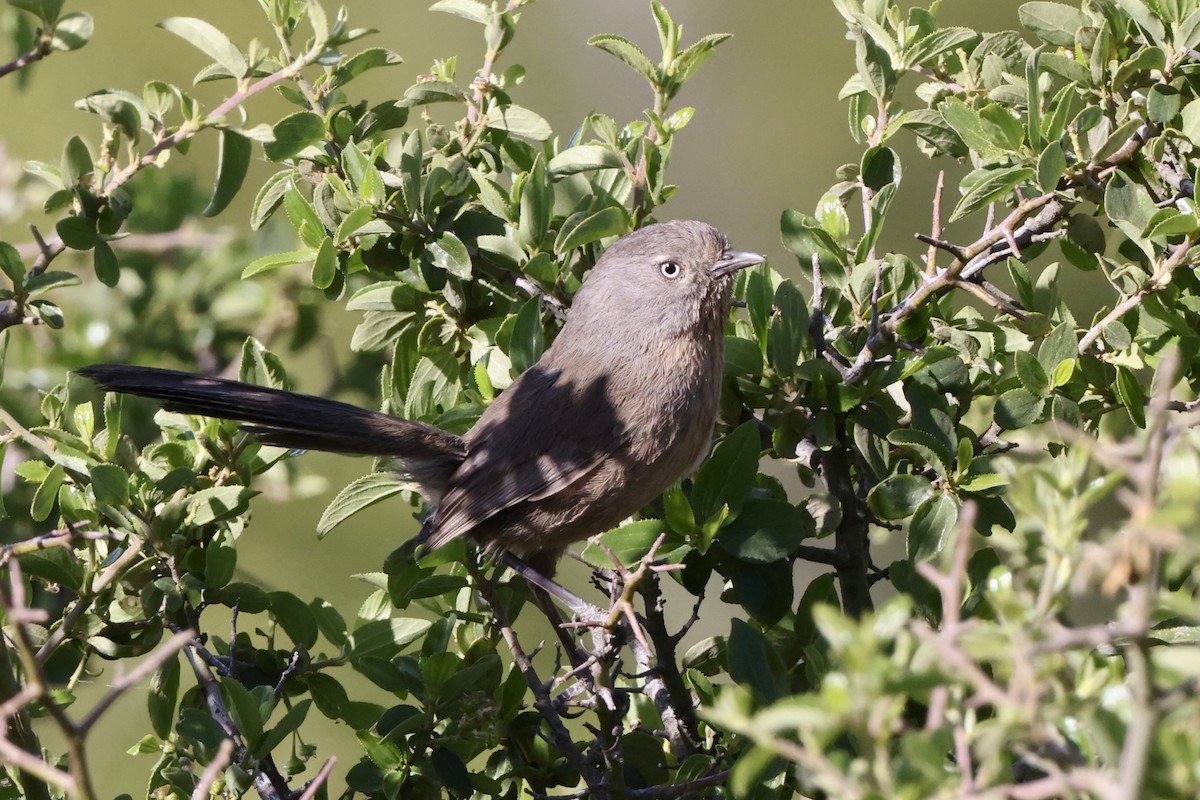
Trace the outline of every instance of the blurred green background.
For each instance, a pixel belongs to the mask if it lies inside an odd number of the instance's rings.
[[[780,211],[792,207],[811,214],[841,163],[857,161],[862,149],[847,133],[845,108],[836,93],[854,69],[854,48],[832,3],[819,0],[667,0],[669,10],[684,26],[685,43],[710,32],[735,33],[684,91],[675,106],[695,106],[697,115],[677,141],[670,173],[680,193],[657,213],[660,218],[700,218],[719,226],[738,247],[765,252],[778,270],[797,278],[801,271],[779,242]],[[95,146],[99,127],[95,118],[73,108],[70,101],[102,87],[139,91],[147,79],[165,80],[187,88],[207,58],[154,24],[167,16],[201,16],[217,25],[243,47],[253,36],[272,39],[257,3],[247,0],[202,3],[173,0],[98,0],[68,3],[67,10],[88,10],[96,19],[95,38],[79,52],[58,54],[36,67],[28,89],[19,91],[15,80],[0,81],[0,145],[11,162],[35,159],[57,164],[66,139],[77,134]],[[622,122],[638,119],[651,98],[639,78],[613,58],[585,45],[589,36],[604,32],[625,35],[654,56],[657,44],[648,3],[641,0],[541,0],[526,9],[500,69],[519,63],[527,69],[526,81],[512,93],[516,102],[542,114],[565,141],[589,112],[600,111]],[[252,526],[239,542],[239,567],[270,588],[285,588],[303,597],[323,596],[350,618],[371,589],[350,576],[379,569],[385,554],[417,528],[403,504],[384,505],[363,513],[320,542],[312,532],[323,508],[340,486],[369,470],[369,461],[305,455],[305,470],[325,475],[327,486],[318,497],[282,504],[258,497]],[[459,83],[466,84],[479,65],[483,47],[478,27],[410,0],[349,0],[351,25],[379,28],[362,46],[385,46],[405,57],[402,65],[369,73],[352,86],[356,97],[378,101],[399,96],[436,59],[458,55]],[[109,716],[92,755],[104,794],[141,793],[151,757],[123,754],[147,728],[136,691],[122,700],[119,713]],[[911,233],[927,230],[936,170],[910,145],[899,152],[905,168],[901,196],[883,239],[884,248],[919,253]],[[1017,0],[960,0],[943,4],[938,16],[947,24],[966,24],[983,31],[1017,27]],[[194,175],[204,194],[215,170],[215,137],[201,137],[187,157],[172,156],[167,172]],[[359,747],[345,729],[317,735],[319,761],[339,755],[334,785],[359,756]],[[249,202],[270,169],[262,160],[253,169],[237,203],[208,225],[245,230]],[[354,317],[331,310],[335,358],[348,352]],[[286,107],[282,100],[263,96],[249,102],[250,123],[276,119]],[[77,304],[120,303],[119,295],[94,282],[72,291]],[[300,389],[321,391],[321,360],[312,357],[293,375]],[[53,220],[41,214],[3,226],[6,240],[28,242],[27,222],[51,228]],[[209,108],[223,97],[227,83],[196,86],[194,92]],[[562,582],[579,590],[587,584],[583,569],[567,564]],[[947,170],[947,204],[964,165],[938,164]],[[724,618],[702,620],[701,632],[724,632],[729,626]],[[534,618],[525,621],[531,639],[549,637]],[[679,602],[671,611],[682,617],[690,610]],[[971,232],[951,230],[951,238],[966,239]],[[36,370],[36,362],[9,366]],[[269,292],[273,274],[260,279]]]

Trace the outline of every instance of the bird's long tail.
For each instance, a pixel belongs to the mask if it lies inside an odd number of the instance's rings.
[[[77,372],[106,390],[156,399],[169,411],[235,420],[265,444],[291,448],[398,459],[400,471],[410,473],[415,481],[439,490],[465,455],[462,439],[438,428],[327,399],[228,380],[163,369],[123,365],[99,364],[82,368]]]

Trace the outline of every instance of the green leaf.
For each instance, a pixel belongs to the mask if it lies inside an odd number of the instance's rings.
[[[780,222],[781,236],[784,246],[798,258],[804,270],[811,270],[811,259],[814,254],[818,255],[823,270],[839,267],[844,261],[842,250],[822,227],[819,221],[799,212],[789,209],[782,213]]]
[[[508,354],[516,371],[523,372],[533,365],[540,357],[545,347],[544,332],[541,319],[541,300],[537,297],[531,297],[520,307],[513,325]]]
[[[780,697],[787,691],[780,657],[764,634],[744,621],[735,618],[731,622],[731,629],[726,648],[726,655],[730,677],[735,681],[752,689],[768,702]]]
[[[313,267],[311,277],[312,282],[318,289],[327,289],[332,285],[337,275],[338,260],[337,255],[337,249],[332,238],[326,237],[322,242],[313,261]]]
[[[461,279],[470,279],[472,268],[470,256],[466,247],[454,233],[447,231],[440,236],[438,240],[427,245],[426,251],[434,265]]]
[[[253,261],[241,272],[241,278],[245,279],[255,275],[285,266],[311,262],[317,257],[317,250],[303,250],[267,255]]]
[[[1054,46],[1074,48],[1078,29],[1088,24],[1087,20],[1078,8],[1054,2],[1029,2],[1019,6],[1018,16],[1021,23],[1043,41]]]
[[[79,183],[80,179],[94,172],[94,164],[87,146],[79,136],[73,136],[68,142],[63,151],[60,174],[67,186],[73,186]]]
[[[487,127],[506,131],[513,135],[537,141],[544,141],[550,138],[553,132],[548,122],[535,112],[514,104],[490,109],[487,116]]]
[[[875,99],[883,101],[889,99],[896,84],[896,76],[890,52],[895,50],[894,43],[886,49],[882,47],[860,28],[851,35],[856,39],[856,59],[857,73],[866,89]]]
[[[907,556],[910,561],[928,561],[941,552],[958,520],[958,505],[950,493],[940,492],[921,503],[917,508],[908,526],[907,545]]]
[[[345,216],[339,224],[335,236],[335,241],[340,244],[346,241],[366,225],[374,219],[375,209],[369,205],[362,205],[355,208]]]
[[[35,493],[31,505],[31,516],[34,521],[39,522],[45,521],[49,516],[54,506],[60,487],[63,483],[66,475],[65,470],[61,464],[56,464],[48,472]]]
[[[1037,358],[1030,351],[1020,350],[1015,353],[1014,360],[1017,373],[1023,387],[1035,396],[1044,397],[1048,394],[1050,389],[1048,377]]]
[[[10,280],[14,288],[23,285],[25,273],[25,266],[17,250],[10,244],[6,242],[0,242],[0,269]]]
[[[51,45],[55,50],[64,51],[71,51],[79,49],[88,43],[94,32],[94,21],[91,15],[85,12],[72,12],[60,18],[54,28],[51,40]]]
[[[977,493],[1007,485],[1009,482],[1007,478],[997,473],[983,473],[970,477],[966,480],[957,484],[957,488],[962,492]]]
[[[1123,62],[1116,68],[1111,81],[1113,86],[1122,87],[1126,84],[1131,82],[1139,72],[1150,72],[1163,70],[1166,65],[1166,54],[1161,48],[1155,47],[1138,48],[1131,57]]]
[[[626,64],[654,86],[658,80],[657,69],[643,51],[626,38],[611,34],[595,35],[588,40],[588,44],[614,56]]]
[[[264,731],[264,712],[257,698],[245,687],[234,678],[223,678],[220,682],[221,693],[227,698],[227,705],[237,730],[241,732],[248,747],[253,748],[260,740]]]
[[[32,276],[25,282],[24,290],[27,294],[32,295],[40,294],[58,288],[77,285],[81,283],[79,276],[73,273],[62,271],[48,271]]]
[[[165,740],[171,733],[180,682],[180,667],[178,653],[168,658],[154,673],[147,695],[147,707],[153,730],[156,736]]]
[[[347,83],[367,71],[373,69],[403,63],[403,59],[397,54],[384,48],[370,48],[351,57],[335,69],[328,88],[337,88]]]
[[[690,504],[680,485],[674,485],[665,491],[662,498],[665,514],[665,521],[672,530],[689,537],[696,535],[697,529],[695,518]]]
[[[579,145],[568,149],[553,157],[549,162],[547,168],[552,178],[556,179],[569,175],[602,169],[618,169],[623,167],[624,163],[619,153],[607,146],[599,145]]]
[[[1118,364],[1115,388],[1116,396],[1119,401],[1127,410],[1133,423],[1140,428],[1146,428],[1145,405],[1145,395],[1143,387],[1134,374],[1129,368]]]
[[[827,192],[818,203],[816,217],[821,226],[832,239],[840,244],[844,244],[849,237],[850,229],[849,217],[841,200],[835,192]],[[891,182],[892,175],[888,175],[888,182]]]
[[[978,112],[984,130],[989,139],[1003,150],[1010,153],[1019,149],[1024,142],[1025,130],[1021,122],[1010,109],[1002,105],[993,103],[986,106]]]
[[[120,440],[122,412],[122,395],[115,392],[110,392],[105,394],[103,412],[107,437],[104,454],[106,458],[111,459],[115,453]]]
[[[96,277],[105,285],[111,287],[118,283],[120,274],[118,259],[112,247],[106,241],[98,241],[93,251],[93,264]]]
[[[302,724],[312,704],[312,700],[302,700],[286,713],[277,725],[264,735],[262,742],[254,750],[254,758],[262,758],[269,754]]]
[[[1169,85],[1157,84],[1150,88],[1146,101],[1147,114],[1151,122],[1159,124],[1167,124],[1173,121],[1180,111],[1181,105],[1181,96],[1179,90]]]
[[[406,106],[417,106],[445,102],[460,102],[465,100],[466,95],[461,88],[452,83],[441,81],[423,81],[408,88],[402,101]]]
[[[554,245],[554,251],[563,254],[581,246],[595,242],[610,236],[618,236],[628,232],[630,223],[627,213],[621,206],[608,206],[594,213],[581,212],[567,219],[561,227]]]
[[[1060,181],[1065,173],[1067,164],[1063,148],[1059,142],[1055,141],[1047,145],[1039,158],[1037,169],[1037,175],[1039,187],[1043,192],[1050,192],[1056,190]]]
[[[768,330],[767,361],[778,375],[789,378],[794,374],[800,355],[804,350],[808,335],[809,317],[807,303],[797,286],[791,281],[785,280],[780,283],[774,294],[773,305],[779,311],[771,318]]]
[[[515,221],[514,210],[507,190],[486,175],[472,167],[470,172],[479,190],[477,199],[489,213],[502,220],[510,222]]]
[[[727,506],[732,513],[738,511],[748,496],[757,476],[761,446],[757,421],[751,420],[740,425],[728,434],[696,474],[691,493],[691,504],[699,521],[707,520],[723,506]]]
[[[1200,100],[1194,100],[1186,105],[1182,112],[1182,128],[1183,132],[1194,145],[1200,144]]]
[[[218,603],[230,608],[238,607],[241,613],[255,614],[264,612],[269,608],[270,602],[266,592],[254,584],[242,582],[233,582],[219,589],[206,591],[205,599],[213,603]]]
[[[371,763],[381,770],[392,771],[400,767],[405,761],[405,757],[398,746],[394,743],[372,734],[369,730],[358,730],[356,734],[365,754]],[[398,791],[393,795],[399,797]]]
[[[1164,239],[1168,237],[1193,233],[1200,227],[1197,217],[1192,213],[1181,213],[1173,208],[1164,208],[1155,213],[1151,218],[1144,229],[1143,234],[1147,239]]]
[[[317,249],[327,234],[325,227],[311,203],[301,194],[293,181],[283,196],[283,205],[290,222],[298,232],[302,241],[308,246]]]
[[[290,180],[293,174],[292,170],[288,169],[276,173],[267,180],[260,189],[254,200],[251,211],[250,226],[252,230],[258,230],[270,217],[278,207],[290,185]]]
[[[877,146],[868,149],[861,158],[860,177],[863,183],[876,193],[890,183],[898,183],[900,170],[897,156],[890,147]]]
[[[77,593],[83,588],[84,578],[84,567],[72,551],[62,548],[53,548],[45,550],[24,553],[17,557],[26,575],[38,578],[46,582],[56,584]]]
[[[232,538],[228,531],[221,531],[209,544],[205,551],[205,561],[204,578],[206,587],[218,589],[228,584],[233,578],[237,562],[237,551],[233,544]]]
[[[981,36],[977,31],[962,27],[948,27],[936,30],[909,45],[904,52],[904,63],[906,67],[921,65],[931,66],[940,55],[962,48],[969,52]]]
[[[744,562],[756,564],[767,564],[788,558],[803,539],[816,535],[812,518],[785,500],[749,497],[743,504],[738,516],[721,529],[717,540],[730,555]]]
[[[1002,155],[1002,151],[994,144],[980,115],[970,106],[955,97],[949,97],[941,102],[937,107],[943,118],[960,136],[968,148],[978,153],[985,162],[990,161]]]
[[[439,0],[430,6],[430,10],[451,14],[476,22],[482,25],[486,25],[490,18],[490,12],[485,4],[476,0]]]
[[[320,116],[311,112],[300,111],[285,117],[273,126],[274,141],[264,143],[264,152],[270,160],[278,162],[292,157],[306,148],[324,142],[326,133],[324,122]]]
[[[654,519],[642,519],[605,532],[600,538],[600,543],[614,554],[624,567],[633,568],[646,556],[659,536],[668,534],[658,555],[662,556],[670,552],[683,543],[680,536],[670,533],[662,520]],[[594,566],[602,568],[612,568],[613,564],[607,553],[599,544],[590,543],[583,549],[582,558]]]
[[[1044,374],[1049,375],[1054,374],[1063,361],[1073,361],[1079,356],[1078,343],[1073,324],[1069,322],[1064,322],[1053,328],[1051,332],[1042,340],[1038,352],[1038,359]]]
[[[734,336],[725,336],[725,375],[742,375],[756,378],[762,374],[763,366],[762,354],[759,346],[755,341]]]
[[[520,192],[519,225],[518,232],[519,240],[527,247],[540,248],[548,230],[553,211],[553,190],[546,179],[545,166],[542,156],[537,155]]]
[[[951,217],[952,222],[969,215],[985,207],[990,203],[1003,197],[1034,176],[1034,171],[1027,167],[1010,167],[996,170],[990,170],[967,191],[955,209]]]
[[[1183,52],[1189,49],[1195,49],[1200,43],[1200,9],[1196,9],[1185,19],[1178,24],[1174,38],[1174,44],[1177,52]]]
[[[2,378],[7,340],[7,332],[0,333],[0,378]],[[9,514],[4,501],[4,493],[0,492],[0,520],[8,519]],[[6,463],[2,460],[7,456],[8,441],[0,441],[0,464]]]
[[[324,537],[335,527],[355,513],[382,500],[392,496],[412,486],[411,481],[404,481],[397,474],[385,471],[371,473],[355,480],[345,487],[330,503],[323,513],[316,530],[318,537]]]
[[[715,48],[722,43],[732,38],[733,34],[729,33],[717,33],[705,35],[682,51],[677,58],[674,65],[676,70],[675,81],[679,84],[686,83],[695,74],[697,70],[713,56]]]
[[[920,504],[933,495],[933,487],[928,479],[920,475],[901,474],[891,476],[873,487],[868,493],[867,502],[870,509],[880,520],[897,520],[904,519],[912,515]]]
[[[473,790],[472,777],[462,759],[453,751],[446,747],[437,747],[431,750],[429,756],[435,772],[443,786],[455,797],[467,797],[472,795]]]
[[[180,37],[203,52],[223,67],[236,78],[244,77],[250,68],[242,54],[226,35],[209,23],[196,18],[186,17],[171,17],[159,23],[160,27]]]
[[[98,240],[98,235],[96,221],[80,216],[69,216],[60,220],[56,225],[56,231],[67,247],[78,250],[87,250],[93,247]]]
[[[942,443],[931,433],[913,428],[893,430],[887,437],[887,441],[901,449],[917,464],[925,464],[932,468],[939,476],[946,476],[948,472],[948,467]]]
[[[1015,388],[1005,392],[998,398],[995,409],[995,420],[1003,430],[1014,430],[1030,425],[1040,417],[1044,407],[1045,400],[1024,388]]]
[[[367,655],[371,655],[381,658],[390,658],[411,643],[424,637],[432,624],[427,620],[408,618],[391,618],[371,621],[361,624],[352,633],[352,646],[350,657],[355,661]]]
[[[201,212],[203,216],[210,217],[215,216],[226,208],[241,188],[248,170],[251,157],[251,140],[239,133],[230,129],[222,129],[219,141],[217,175],[212,195],[206,208]]]
[[[293,594],[283,591],[268,592],[270,603],[270,611],[295,645],[305,649],[311,649],[316,643],[319,631],[315,617],[307,605]]]
[[[1151,43],[1163,43],[1165,39],[1165,29],[1161,21],[1143,0],[1116,0],[1117,4],[1143,29],[1150,38]]]
[[[129,500],[129,476],[120,466],[109,464],[99,464],[91,468],[90,475],[92,489],[97,502],[115,506],[124,506]]]
[[[245,512],[248,507],[249,499],[258,493],[254,490],[243,486],[219,486],[201,490],[190,497],[187,502],[188,512],[187,520],[191,525],[200,526],[231,518]]]
[[[1039,76],[1041,71],[1040,62],[1043,48],[1039,47],[1031,51],[1027,57],[1025,66],[1026,94],[1025,133],[1029,146],[1035,151],[1042,148],[1043,142],[1041,134],[1041,120],[1042,96]]]
[[[754,745],[742,751],[730,772],[728,780],[728,790],[733,798],[752,798],[756,796],[756,791],[759,787],[772,785],[771,778],[778,774],[786,762],[777,753],[773,747]]]

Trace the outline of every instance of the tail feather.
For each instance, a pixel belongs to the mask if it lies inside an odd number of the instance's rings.
[[[464,444],[459,437],[432,426],[309,395],[165,369],[105,364],[84,367],[77,372],[108,391],[142,396],[160,401],[166,410],[245,422],[244,429],[268,445],[346,454],[395,458],[401,470],[438,495],[465,454]]]

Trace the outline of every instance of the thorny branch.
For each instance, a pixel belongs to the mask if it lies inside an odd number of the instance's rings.
[[[45,612],[30,607],[26,602],[24,580],[19,562],[12,560],[7,564],[8,582],[0,581],[0,599],[8,625],[0,641],[0,665],[3,669],[6,699],[0,708],[3,718],[0,730],[0,755],[40,782],[32,796],[44,796],[44,785],[52,783],[67,792],[88,800],[97,797],[92,781],[87,759],[87,738],[96,723],[123,694],[157,670],[187,644],[192,635],[190,631],[177,634],[159,646],[132,671],[125,673],[118,669],[114,680],[93,707],[79,721],[73,720],[54,696],[44,671],[45,659],[40,657],[29,626],[45,622]],[[64,772],[43,761],[36,739],[28,725],[28,707],[35,702],[46,712],[66,742],[69,772]],[[8,657],[9,641],[16,652],[21,672],[20,682],[16,678],[16,665]],[[22,681],[25,687],[9,695],[8,688],[15,688]],[[9,742],[10,731],[17,734],[18,742]]]
[[[997,225],[989,222],[983,235],[970,245],[959,246],[941,238],[940,208],[941,182],[935,194],[935,207],[931,235],[918,234],[917,238],[930,246],[924,275],[919,286],[892,308],[874,318],[866,341],[852,364],[842,371],[846,383],[857,383],[863,379],[884,348],[894,341],[899,325],[931,300],[954,289],[981,282],[983,272],[990,266],[1011,257],[1022,258],[1023,250],[1036,243],[1064,235],[1057,227],[1065,218],[1075,203],[1068,194],[1052,192],[1021,200],[1013,211]],[[1111,174],[1122,163],[1134,157],[1157,131],[1157,126],[1143,125],[1115,152],[1104,161],[1079,172],[1068,186],[1087,185]],[[983,299],[1007,313],[1019,314],[1021,310],[984,290],[989,295]],[[936,266],[935,253],[940,250],[952,256],[952,264],[940,270]],[[1127,299],[1117,317],[1136,305],[1145,294],[1139,293]]]

